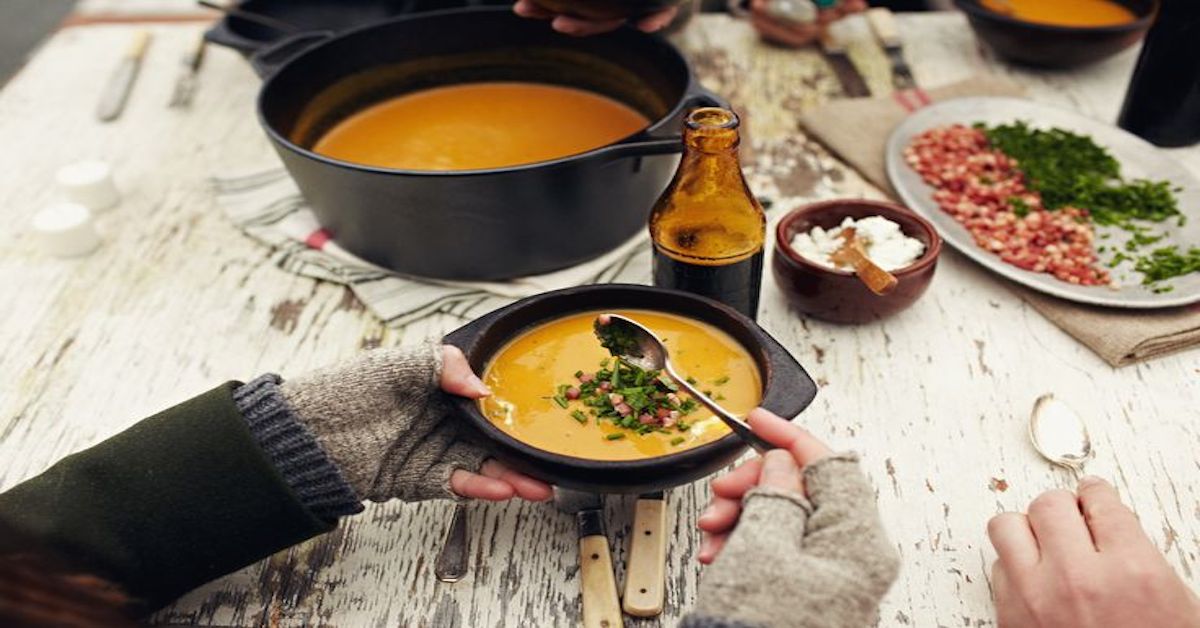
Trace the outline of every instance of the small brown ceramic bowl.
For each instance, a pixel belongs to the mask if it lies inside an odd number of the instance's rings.
[[[933,225],[906,208],[892,203],[857,199],[840,199],[811,204],[795,209],[781,220],[777,226],[772,268],[777,283],[793,307],[803,314],[835,323],[864,323],[881,319],[907,308],[924,293],[933,277],[941,247],[941,239]],[[898,279],[898,285],[886,295],[875,295],[851,272],[827,268],[803,257],[790,244],[795,234],[808,231],[817,226],[827,229],[836,227],[847,217],[858,219],[879,215],[899,224],[906,235],[922,242],[926,246],[923,255],[910,265],[892,272]]]
[[[976,0],[954,0],[957,7],[965,13],[971,27],[979,37],[1001,56],[1011,61],[1032,66],[1052,68],[1068,68],[1097,62],[1116,54],[1140,41],[1149,29],[1157,12],[1159,0],[1114,0],[1136,16],[1132,21],[1110,26],[1065,26],[1032,22],[991,10]]]

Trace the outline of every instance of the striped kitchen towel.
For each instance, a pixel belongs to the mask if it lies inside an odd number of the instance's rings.
[[[650,279],[649,240],[644,231],[609,253],[574,267],[546,274],[499,282],[475,282],[420,279],[400,275],[361,259],[339,246],[319,224],[294,183],[281,166],[253,172],[213,177],[218,204],[229,219],[246,234],[272,248],[271,260],[279,267],[290,272],[348,286],[373,314],[391,326],[400,327],[438,315],[448,315],[466,320],[471,319],[521,298],[556,289],[595,283],[648,283]]]

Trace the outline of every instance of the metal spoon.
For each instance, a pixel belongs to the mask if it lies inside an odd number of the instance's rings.
[[[1029,433],[1033,446],[1046,459],[1052,463],[1069,469],[1077,481],[1082,477],[1084,465],[1095,456],[1086,425],[1079,416],[1068,406],[1055,398],[1053,394],[1044,394],[1036,400],[1030,419]]]
[[[644,370],[658,370],[664,372],[691,396],[709,409],[750,446],[760,453],[775,447],[755,434],[748,424],[699,391],[676,372],[670,362],[667,349],[653,332],[634,320],[617,314],[603,314],[596,319],[597,332],[617,341],[606,345],[612,352],[623,360]]]

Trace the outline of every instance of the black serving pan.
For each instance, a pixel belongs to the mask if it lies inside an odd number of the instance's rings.
[[[236,4],[243,11],[272,18],[293,26],[299,31],[306,32],[320,31],[339,32],[400,16],[462,7],[512,4],[511,0],[245,0]],[[231,48],[248,56],[292,34],[227,13],[206,32],[205,37],[210,42]]]
[[[679,133],[683,117],[694,107],[726,104],[697,85],[687,60],[667,41],[628,27],[603,35],[580,38],[557,34],[546,21],[519,18],[507,7],[483,7],[436,12],[386,21],[341,33],[301,33],[255,53],[251,63],[266,77],[257,105],[262,126],[320,222],[344,248],[376,264],[410,275],[446,279],[497,280],[544,273],[578,264],[613,249],[645,227],[648,212],[673,175],[681,145]],[[578,87],[607,95],[638,109],[652,121],[646,130],[595,150],[540,163],[482,170],[438,172],[389,169],[344,162],[320,155],[309,149],[327,129],[361,108],[399,94],[433,86],[491,80],[533,81]]]
[[[787,350],[749,318],[720,303],[685,292],[634,285],[610,284],[570,288],[530,297],[486,315],[447,335],[443,341],[461,348],[476,373],[482,373],[495,354],[512,339],[535,326],[581,311],[621,309],[643,309],[677,314],[708,323],[730,334],[755,358],[765,384],[762,406],[786,418],[801,413],[815,397],[817,387],[806,372]],[[640,494],[665,489],[691,482],[711,474],[738,459],[747,446],[734,434],[695,448],[663,456],[631,461],[599,461],[547,452],[519,441],[493,425],[481,412],[476,401],[456,397],[455,408],[474,435],[498,459],[527,474],[556,485],[589,492]]]
[[[1159,0],[1114,0],[1134,13],[1137,19],[1125,24],[1097,27],[1075,27],[1029,22],[993,11],[980,4],[979,0],[954,0],[957,7],[965,13],[970,25],[980,39],[987,43],[997,54],[1011,61],[1032,66],[1052,68],[1068,68],[1097,62],[1116,54],[1141,40],[1149,29],[1157,12]]]

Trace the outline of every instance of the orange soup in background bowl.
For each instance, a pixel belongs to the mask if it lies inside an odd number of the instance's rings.
[[[1151,25],[1156,14],[1159,0],[955,0],[956,6],[963,11],[976,35],[999,55],[1010,61],[1040,67],[1067,68],[1098,62],[1122,51],[1141,40]]]

